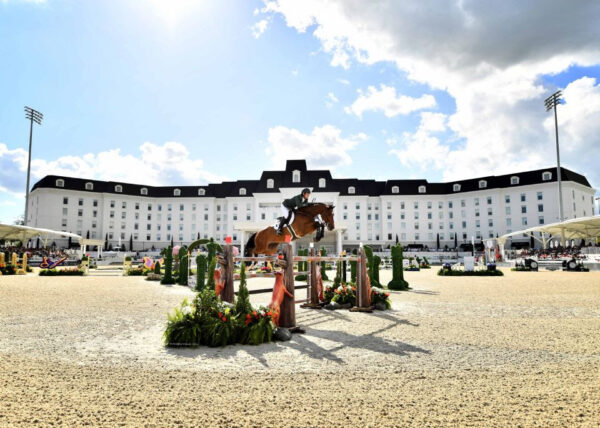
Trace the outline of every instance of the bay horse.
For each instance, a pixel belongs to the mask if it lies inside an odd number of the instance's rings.
[[[251,235],[245,247],[244,255],[247,257],[258,255],[273,255],[277,250],[279,244],[286,242],[286,236],[290,236],[292,240],[298,239],[304,236],[315,232],[320,225],[316,218],[320,218],[329,231],[334,230],[334,217],[333,212],[334,206],[322,203],[312,203],[295,211],[293,221],[291,225],[296,235],[296,238],[290,233],[289,228],[285,226],[281,235],[277,235],[276,230],[272,225]]]

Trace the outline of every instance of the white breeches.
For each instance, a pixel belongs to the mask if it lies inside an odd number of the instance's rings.
[[[282,215],[286,220],[287,218],[290,210],[282,204],[281,205],[281,211]]]

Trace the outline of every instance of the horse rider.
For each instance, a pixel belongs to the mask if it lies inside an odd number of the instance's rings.
[[[283,233],[283,229],[288,223],[291,218],[292,212],[300,208],[308,205],[308,199],[311,193],[310,189],[304,188],[300,194],[292,198],[284,200],[281,205],[281,211],[283,216],[280,219],[279,226],[277,230],[277,234],[280,235]]]

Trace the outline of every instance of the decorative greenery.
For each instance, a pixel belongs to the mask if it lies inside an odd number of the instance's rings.
[[[355,287],[345,284],[343,284],[338,287],[334,289],[334,295],[331,301],[340,304],[346,304],[350,303],[353,307],[356,303]]]
[[[324,301],[326,304],[330,303],[335,295],[335,291],[334,290],[338,287],[330,286],[325,286],[323,292]]]
[[[392,266],[392,272],[393,278],[388,284],[388,288],[394,290],[406,290],[410,288],[408,282],[404,280],[403,271],[403,249],[401,245],[397,244],[391,248]]]
[[[240,271],[240,280],[236,302],[235,307],[235,313],[242,315],[248,314],[252,312],[252,307],[250,303],[248,290],[246,280],[246,267],[244,262],[242,261]]]
[[[154,265],[154,273],[160,275],[161,273],[161,266],[159,261],[157,261]]]
[[[188,285],[188,259],[189,259],[187,251],[187,246],[183,245],[179,250],[178,254],[179,262],[179,271],[177,283],[180,285]]]
[[[373,264],[372,277],[373,281],[370,285],[377,287],[381,287],[381,285],[379,279],[379,273],[381,261],[381,257],[374,254],[373,259]],[[368,271],[371,273],[371,270]]]
[[[196,291],[202,291],[205,286],[206,273],[207,263],[206,256],[202,255],[199,255],[196,257],[197,273]]]
[[[357,277],[357,262],[355,261],[350,261],[351,271],[351,281],[352,283],[356,283]],[[352,252],[353,255],[357,255],[357,251],[355,248]]]
[[[329,279],[326,272],[327,268],[327,263],[323,261],[322,263],[321,261],[321,277],[323,281],[328,281]],[[327,256],[327,252],[325,248],[323,246],[320,250],[320,256],[324,257]]]
[[[216,268],[217,261],[217,257],[215,255],[211,260],[208,271],[207,289],[210,290],[215,290],[215,285],[214,272]]]
[[[491,270],[483,269],[481,270],[467,271],[460,269],[447,269],[443,267],[438,271],[437,275],[442,276],[503,276],[503,272],[500,270]]]
[[[387,310],[391,309],[391,302],[389,298],[390,294],[386,292],[382,289],[378,287],[372,287],[371,290],[371,303],[374,305],[378,303],[384,303]]]
[[[40,270],[39,275],[42,276],[83,276],[85,272],[77,268],[65,268],[61,269],[44,269]]]
[[[146,276],[152,270],[142,267],[138,267],[136,268],[132,268],[127,270],[126,273],[127,276]]]
[[[4,267],[0,267],[0,271],[2,274],[3,275],[14,275],[16,274],[16,270],[14,266],[10,264],[9,264]]]
[[[173,254],[173,246],[169,246],[163,250],[164,260],[165,274],[161,281],[161,284],[173,284],[176,282],[172,276]]]
[[[128,262],[132,261],[132,257],[131,256],[127,256],[123,259],[126,261],[130,261]]]
[[[218,299],[213,290],[206,289],[198,294],[191,305],[186,298],[179,307],[175,308],[174,312],[168,315],[167,324],[163,337],[166,346],[224,346],[234,343],[257,345],[272,340],[275,327],[272,318],[273,314],[270,309],[262,307],[255,310],[250,305],[247,294],[233,306]]]

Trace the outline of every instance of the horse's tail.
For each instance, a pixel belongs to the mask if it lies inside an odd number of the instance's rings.
[[[256,233],[253,233],[250,237],[245,246],[244,255],[246,257],[251,257],[253,253],[253,251],[255,247],[255,241]]]

